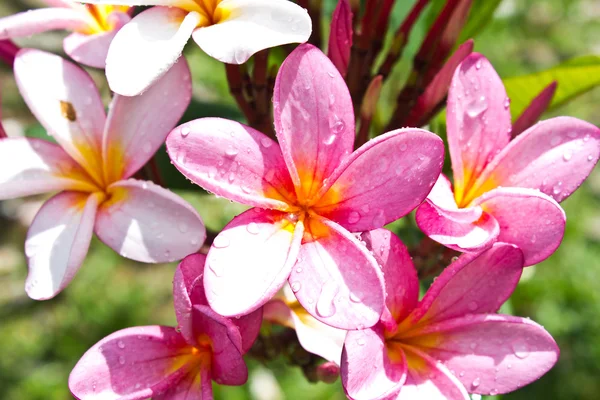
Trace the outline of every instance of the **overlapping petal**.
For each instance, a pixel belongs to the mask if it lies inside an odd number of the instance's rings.
[[[424,130],[407,128],[390,132],[368,142],[352,154],[331,178],[333,184],[315,206],[319,214],[335,221],[352,232],[360,232],[379,228],[407,214],[423,201],[434,185],[441,171],[444,156],[443,141],[437,136]]]
[[[305,237],[296,264],[289,278],[290,284],[298,300],[307,311],[317,319],[331,326],[342,329],[360,329],[372,326],[378,321],[383,311],[384,301],[383,277],[376,260],[364,246],[352,235],[340,226],[329,220],[311,216],[307,221]]]
[[[302,221],[295,221],[286,214],[278,211],[255,208],[247,211],[233,219],[215,239],[208,254],[204,277],[205,290],[210,306],[221,315],[230,316],[239,316],[249,313],[266,303],[284,285],[297,258],[304,230]]]
[[[295,200],[294,187],[287,170],[279,147],[275,142],[261,133],[245,125],[232,121],[216,118],[204,118],[184,124],[170,133],[167,139],[167,150],[173,163],[185,176],[206,189],[220,196],[245,204],[266,208],[286,210],[289,202]]]
[[[334,65],[319,49],[307,44],[300,46],[286,58],[279,71],[275,85],[273,98],[275,127],[283,155],[299,197],[306,200],[312,197],[319,191],[325,179],[329,177],[342,160],[352,152],[355,133],[352,100],[345,83]]]
[[[110,197],[99,209],[95,227],[95,232],[104,243],[122,255],[138,261],[152,263],[176,261],[198,250],[205,240],[206,232],[202,221],[196,211],[185,201],[168,190],[147,182],[131,180],[119,181],[109,186],[107,190]]]
[[[52,298],[68,285],[79,269],[87,253],[93,232],[94,221],[99,203],[102,199],[101,195],[75,192],[62,192],[46,202],[38,212],[28,231],[25,247],[25,253],[28,262],[29,272],[25,287],[27,293],[32,299],[41,300]]]
[[[94,22],[92,18],[79,10],[71,8],[41,8],[8,16],[0,19],[0,40],[14,38],[25,37],[52,30],[64,29],[74,31],[86,32]]]

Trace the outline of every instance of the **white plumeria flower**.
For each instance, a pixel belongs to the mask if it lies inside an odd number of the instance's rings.
[[[268,48],[290,43],[302,43],[308,40],[312,30],[311,21],[306,10],[288,0],[84,0],[83,3],[134,6],[142,5],[157,6],[140,13],[119,31],[112,43],[108,52],[106,73],[111,89],[120,95],[133,96],[141,93],[174,65],[190,37],[210,56],[225,63],[242,64],[258,51]]]

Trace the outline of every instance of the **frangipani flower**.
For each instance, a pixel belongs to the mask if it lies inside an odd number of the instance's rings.
[[[562,240],[565,223],[565,214],[557,203],[568,197],[587,177],[600,157],[600,129],[586,122],[571,117],[559,117],[538,123],[510,141],[511,134],[510,103],[501,80],[489,62],[481,54],[473,53],[456,70],[448,96],[447,132],[454,179],[454,188],[445,177],[441,176],[424,204],[419,207],[416,217],[418,225],[429,237],[450,248],[464,252],[478,252],[490,247],[496,241],[517,244],[523,252],[526,266],[542,261],[554,252]]]
[[[290,43],[299,43],[307,41],[312,31],[311,21],[305,9],[287,0],[85,0],[83,3],[157,6],[141,13],[122,29],[113,42],[108,53],[106,73],[111,90],[123,95],[134,96],[142,92],[167,71],[176,62],[190,37],[210,56],[225,63],[234,64],[242,64],[258,51],[268,48]]]
[[[174,282],[174,297],[178,328],[159,326],[136,327],[124,329],[107,336],[87,351],[75,366],[69,378],[69,388],[76,398],[84,400],[103,399],[125,399],[132,400],[152,398],[154,400],[213,399],[211,379],[223,385],[240,385],[246,383],[248,371],[242,356],[251,346],[259,332],[262,314],[260,310],[240,320],[232,321],[217,314],[206,305],[202,282],[203,255],[194,254],[183,261],[177,269]]]
[[[29,296],[38,300],[51,298],[68,285],[83,262],[94,231],[103,242],[123,256],[142,262],[170,262],[196,251],[205,240],[205,228],[197,212],[182,199],[171,192],[151,183],[130,179],[152,156],[164,141],[166,134],[180,119],[191,98],[190,72],[186,63],[182,61],[150,91],[137,98],[114,97],[107,118],[100,95],[91,78],[85,71],[57,56],[35,50],[20,50],[14,64],[14,73],[20,91],[33,114],[60,145],[43,140],[26,138],[8,138],[0,140],[0,200],[55,191],[61,191],[45,203],[37,214],[28,232],[25,247],[29,268],[26,289]]]
[[[125,6],[99,5],[82,5],[77,2],[68,0],[44,0],[50,7],[23,12],[0,19],[0,39],[16,38],[25,37],[52,30],[66,30],[74,32],[66,38],[63,43],[65,52],[76,61],[87,66],[104,69],[109,45],[120,28],[131,20],[129,7]]]
[[[167,149],[174,165],[189,179],[217,195],[255,207],[238,216],[216,237],[209,252],[204,280],[208,301],[214,310],[225,316],[243,315],[265,304],[288,281],[301,305],[315,318],[337,328],[352,329],[375,325],[383,309],[383,284],[380,269],[375,259],[352,233],[378,228],[407,214],[423,200],[439,175],[443,160],[443,145],[439,137],[421,129],[401,129],[382,135],[352,153],[355,131],[352,102],[347,88],[337,69],[323,53],[311,45],[300,45],[284,62],[277,77],[273,96],[275,124],[279,145],[262,133],[236,122],[215,118],[198,119],[177,128],[167,137]]]
[[[498,243],[480,254],[465,254],[444,270],[419,303],[419,285],[415,270],[406,249],[397,237],[384,230],[376,230],[362,235],[380,258],[386,280],[386,311],[380,323],[369,329],[348,332],[342,356],[341,375],[345,392],[352,400],[388,399],[411,400],[469,400],[468,393],[485,394],[497,394],[510,392],[537,379],[547,372],[557,361],[559,350],[551,336],[539,325],[525,318],[494,314],[512,293],[521,275],[523,264],[523,253],[514,245]]]
[[[341,354],[346,331],[332,327],[319,321],[310,315],[298,302],[293,292],[293,288],[286,284],[281,291],[271,300],[264,307],[264,319],[295,330],[300,344],[306,350],[338,365],[340,365]]]

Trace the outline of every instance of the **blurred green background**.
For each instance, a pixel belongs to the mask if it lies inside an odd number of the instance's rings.
[[[54,400],[71,398],[66,384],[68,374],[81,355],[98,340],[116,330],[136,325],[175,324],[171,295],[171,283],[175,265],[142,265],[123,259],[95,239],[84,265],[68,289],[51,301],[35,302],[27,298],[23,289],[26,270],[23,248],[27,227],[44,198],[37,197],[0,202],[0,365],[0,398],[8,400]],[[513,297],[504,308],[515,315],[530,317],[545,326],[561,346],[561,357],[555,368],[537,382],[515,393],[495,397],[509,400],[528,399],[571,399],[596,400],[600,391],[600,279],[600,173],[597,168],[579,190],[562,204],[568,216],[567,230],[562,246],[548,260],[527,270]],[[476,37],[476,50],[486,55],[503,78],[531,73],[549,68],[574,57],[600,53],[600,2],[596,0],[503,0]],[[215,387],[216,398],[229,400],[340,399],[345,399],[339,381],[332,385],[308,383],[298,368],[286,367],[280,362],[265,367],[249,359],[251,370],[249,383],[242,387]],[[208,115],[240,118],[228,91],[222,66],[192,45],[186,51],[194,76],[194,101],[187,119]],[[10,135],[44,135],[18,94],[10,70],[2,67],[0,74],[3,122]],[[210,229],[217,231],[244,207],[199,192],[180,189],[180,193],[196,207]],[[594,89],[548,114],[576,116],[600,126],[600,89]],[[63,33],[51,33],[17,41],[22,45],[60,52]],[[0,17],[38,5],[35,0],[19,0],[0,3]],[[424,13],[412,38],[406,55],[414,54],[432,17]],[[397,26],[414,1],[399,0],[391,22]],[[404,62],[396,71],[387,91],[397,90],[410,63]],[[393,227],[401,230],[401,237],[409,242],[415,237],[401,221]],[[107,97],[108,91],[101,73],[95,70],[94,75]],[[600,71],[593,68],[585,80],[600,80]],[[498,2],[491,0],[474,0],[476,7]],[[167,180],[177,178],[183,188],[184,180],[167,170]],[[328,16],[335,2],[325,1]],[[385,115],[386,105],[383,101],[381,114]],[[164,161],[164,152],[158,155]]]

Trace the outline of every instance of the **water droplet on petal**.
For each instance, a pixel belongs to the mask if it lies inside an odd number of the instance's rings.
[[[349,214],[348,219],[348,223],[353,224],[357,223],[361,218],[360,214],[358,212],[354,211],[353,211]]]
[[[567,152],[564,153],[563,156],[564,161],[566,162],[570,161],[572,157],[572,153],[571,153],[567,151]]]
[[[271,182],[273,180],[275,173],[276,172],[272,169],[268,171],[267,172],[265,175],[265,179],[267,182]]]
[[[124,357],[125,356],[119,356],[118,360],[121,365],[124,365],[126,361]]]
[[[120,349],[124,349],[125,348],[125,344],[122,340],[118,340],[117,345]]]
[[[378,211],[373,219],[373,223],[374,227],[383,227],[385,224],[385,217],[383,211],[379,210],[381,211]]]
[[[593,159],[594,158],[593,155],[588,155],[587,160],[591,162]]]
[[[364,346],[366,342],[364,338],[363,339],[362,337],[357,339],[357,344],[360,346]]]
[[[226,248],[230,245],[230,241],[228,237],[221,235],[219,235],[214,239],[213,243],[213,247],[218,248]]]
[[[261,144],[264,148],[268,148],[271,147],[272,143],[272,142],[269,138],[265,137],[264,136],[261,140]]]
[[[468,116],[472,118],[475,118],[483,113],[488,108],[488,104],[485,96],[480,96],[480,97],[474,100],[467,105],[466,111]]]
[[[479,60],[477,61],[475,66],[477,70],[480,70],[482,65],[481,62],[481,60]]]
[[[402,143],[400,146],[400,150],[403,151],[405,151],[407,149],[407,145],[406,143]]]
[[[180,132],[182,137],[187,137],[190,133],[190,128],[186,127],[182,127]]]
[[[291,284],[292,291],[295,293],[297,293],[301,288],[301,283],[296,281]]]
[[[324,144],[330,146],[328,145],[332,145],[335,141],[337,137],[337,135],[336,134],[332,134],[323,140],[323,142]]]
[[[472,382],[472,386],[475,388],[477,388],[480,384],[481,383],[480,378],[474,378],[476,379]]]
[[[321,293],[317,301],[316,310],[318,315],[324,318],[330,317],[334,315],[336,311],[336,308],[334,302],[335,296],[337,295],[339,288],[332,280],[326,282],[321,289]]]
[[[303,269],[300,267],[299,267],[296,269],[296,273],[301,273]]]
[[[507,109],[509,108],[511,102],[510,98],[507,97],[504,102],[504,108]]]
[[[470,301],[467,306],[470,311],[474,311],[478,308],[478,304],[474,301]]]
[[[184,222],[180,222],[178,225],[178,227],[181,233],[186,233],[188,231],[188,227],[186,223]]]
[[[254,222],[250,222],[247,226],[246,228],[249,233],[255,235],[259,233],[259,226]]]
[[[521,359],[525,359],[529,356],[530,352],[528,345],[522,340],[519,340],[512,344],[512,348],[515,356]]]
[[[230,157],[232,157],[236,156],[239,152],[240,151],[236,148],[230,145],[226,151],[225,154]]]
[[[363,297],[364,297],[362,293],[354,292],[350,292],[350,293],[349,297],[351,301],[355,303],[359,303],[363,301]]]
[[[342,133],[345,129],[345,124],[343,120],[337,119],[334,123],[332,127],[333,132],[337,135],[338,134]]]

